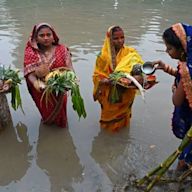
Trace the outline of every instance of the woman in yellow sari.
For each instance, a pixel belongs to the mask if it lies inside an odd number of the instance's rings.
[[[121,92],[121,100],[117,103],[110,103],[109,97],[112,86],[109,76],[111,73],[120,71],[125,72],[131,74],[132,69],[135,64],[143,64],[143,61],[141,57],[134,48],[128,47],[124,45],[124,33],[122,29],[118,26],[113,26],[108,29],[104,43],[101,51],[97,57],[93,77],[94,88],[93,93],[94,101],[98,101],[101,106],[101,113],[100,124],[101,128],[107,129],[113,132],[118,131],[120,128],[128,126],[130,122],[132,105],[136,94],[136,89],[132,88],[124,88],[120,86],[118,87],[118,91]],[[135,76],[135,79],[139,80],[142,76]]]

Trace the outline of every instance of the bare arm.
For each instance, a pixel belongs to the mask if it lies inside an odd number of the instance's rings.
[[[35,72],[30,73],[28,76],[28,80],[32,83],[30,84],[34,84],[34,83],[37,79],[36,74],[35,76]]]
[[[174,89],[172,97],[173,104],[176,106],[181,106],[181,105],[183,102],[185,98],[185,91],[184,93],[182,82],[180,81],[177,88]]]
[[[40,92],[41,91],[45,88],[45,86],[44,82],[40,80],[36,77],[35,72],[33,72],[28,75],[28,79],[34,87],[36,90]]]
[[[167,73],[173,76],[176,76],[177,72],[177,69],[174,68],[169,65],[164,63],[163,61],[159,60],[158,61],[154,61],[153,64],[154,65],[156,69],[162,70]]]

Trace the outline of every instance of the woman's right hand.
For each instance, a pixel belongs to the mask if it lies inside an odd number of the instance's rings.
[[[155,61],[152,62],[154,67],[155,67],[155,69],[165,70],[166,65],[163,61],[159,60]]]
[[[50,72],[48,66],[44,64],[39,66],[38,66],[36,70],[35,71],[35,75],[39,78],[43,78],[44,77]]]
[[[44,82],[38,79],[34,81],[33,84],[34,88],[39,92],[43,91],[44,90],[46,86]]]
[[[107,78],[103,78],[100,80],[100,84],[104,84],[108,85],[111,84],[111,80]]]

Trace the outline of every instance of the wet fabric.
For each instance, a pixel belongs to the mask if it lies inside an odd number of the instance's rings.
[[[50,71],[54,69],[56,69],[62,67],[72,68],[72,66],[70,58],[70,53],[68,49],[68,48],[63,45],[59,44],[59,39],[54,30],[49,24],[43,23],[35,26],[28,41],[25,49],[24,62],[24,75],[26,79],[28,89],[42,117],[43,122],[50,124],[54,123],[60,127],[64,127],[63,128],[67,126],[67,110],[66,106],[67,102],[67,92],[66,94],[58,95],[57,97],[54,95],[50,98],[48,103],[45,102],[45,98],[43,99],[42,100],[43,91],[39,92],[34,88],[33,84],[29,81],[28,76],[30,73],[35,72],[36,68],[41,65],[48,65],[48,67]],[[49,63],[44,63],[42,57],[41,58],[41,53],[37,45],[37,43],[35,39],[35,34],[38,28],[43,25],[47,26],[52,30],[54,39],[54,43],[55,49],[52,58],[51,58]]]
[[[94,100],[100,102],[101,109],[100,126],[105,129],[112,131],[116,131],[123,127],[128,126],[130,122],[132,106],[135,97],[136,91],[135,89],[130,89],[124,88],[120,86],[118,87],[118,91],[122,97],[118,103],[112,103],[109,101],[109,97],[112,85],[106,84],[100,84],[100,80],[104,78],[108,78],[111,73],[118,71],[122,71],[127,73],[131,73],[131,71],[134,65],[140,63],[142,65],[143,61],[141,57],[134,48],[129,47],[124,45],[120,50],[117,55],[115,55],[114,48],[111,42],[112,34],[112,26],[107,31],[103,46],[101,51],[97,57],[94,71],[93,78],[94,87],[93,94]]]
[[[185,135],[190,128],[192,124],[192,79],[191,81],[192,75],[192,26],[191,26],[184,24],[179,23],[174,25],[173,24],[172,28],[177,36],[180,40],[185,51],[187,55],[187,61],[185,62],[181,62],[180,60],[178,67],[178,73],[175,80],[176,86],[181,80],[182,82],[184,91],[185,91],[186,98],[182,105],[179,107],[175,107],[173,114],[172,125],[172,129],[175,136],[181,139],[183,139]],[[192,163],[192,144],[191,144],[185,148],[183,152],[180,156],[179,159],[183,160],[187,163]]]

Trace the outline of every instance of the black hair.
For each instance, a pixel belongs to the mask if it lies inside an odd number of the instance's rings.
[[[170,28],[166,29],[163,34],[163,36],[162,36],[165,42],[173,46],[174,47],[178,50],[184,49],[179,38],[178,38],[172,28],[171,26]]]
[[[36,34],[36,38],[38,33],[42,28],[49,28],[52,32],[52,29],[47,25],[42,25],[37,29]]]
[[[116,25],[113,29],[112,27],[112,34],[113,36],[114,32],[120,31],[124,31],[123,30],[121,27],[117,26]]]

